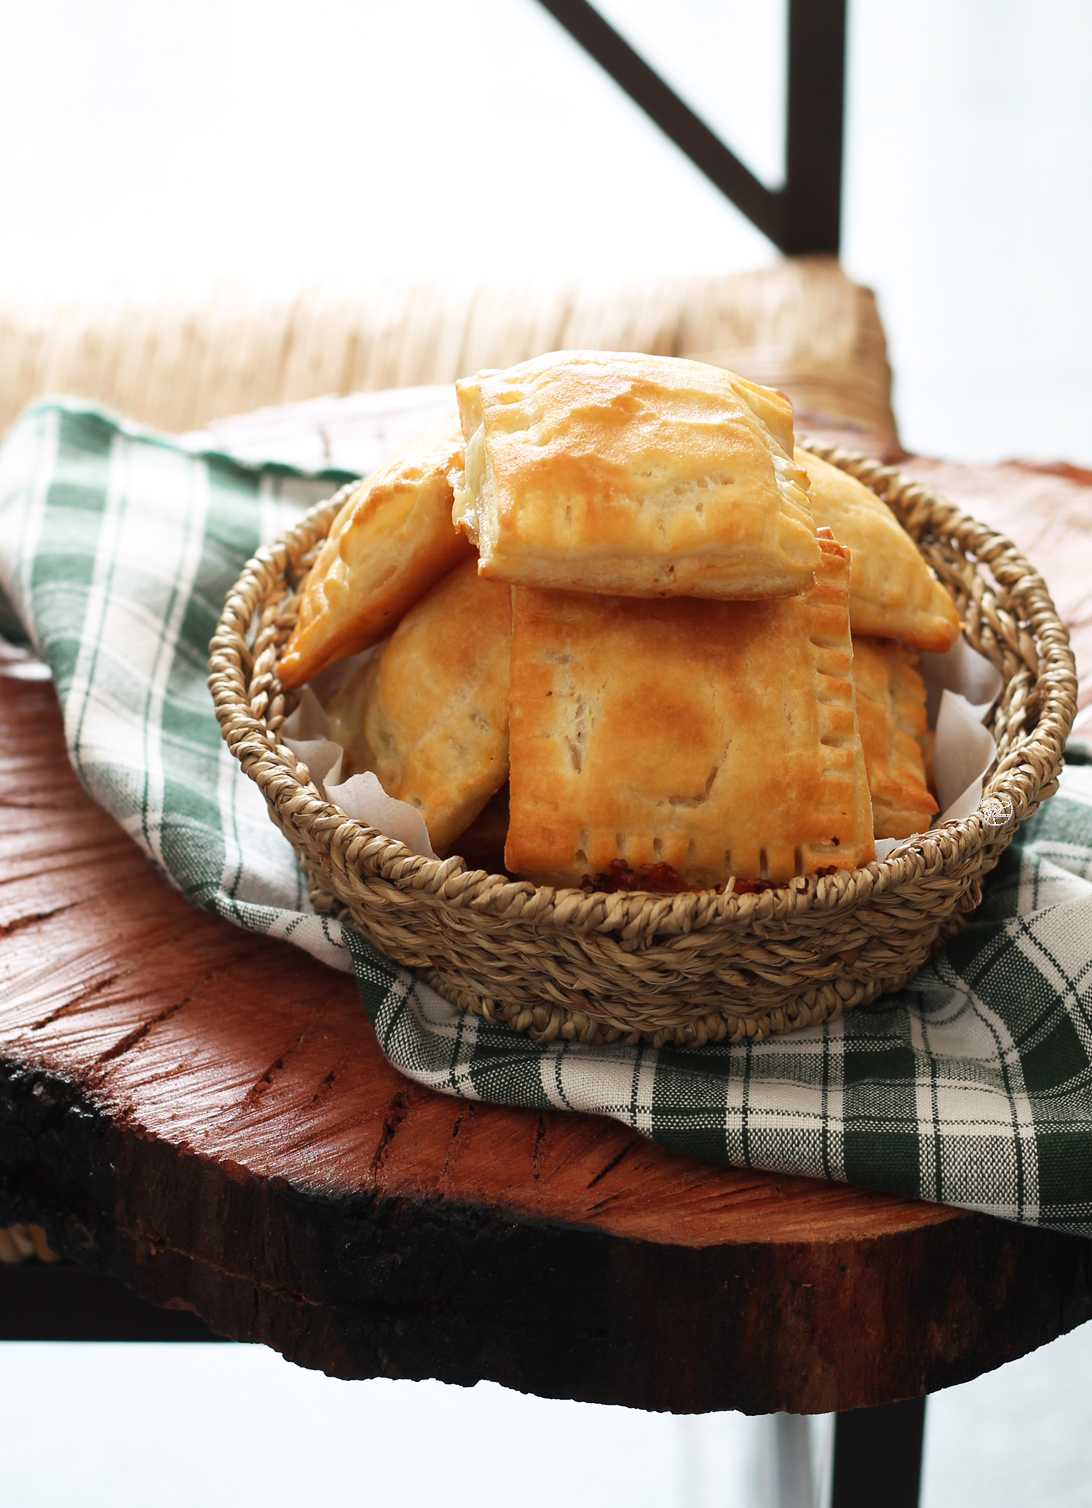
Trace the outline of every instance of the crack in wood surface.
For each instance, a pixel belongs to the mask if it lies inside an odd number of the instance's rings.
[[[540,1148],[546,1133],[546,1127],[545,1112],[540,1109],[538,1115],[532,1153],[532,1173],[533,1183],[537,1185],[540,1175]]]
[[[26,928],[46,921],[53,917],[65,913],[73,908],[81,902],[67,902],[48,910],[36,912],[15,919],[8,923],[0,925],[0,939],[11,936]]]
[[[187,996],[182,1000],[167,1006],[155,1016],[130,1032],[112,1047],[101,1053],[96,1061],[100,1067],[115,1060],[131,1050],[148,1035],[153,1028],[171,1017],[188,1004],[191,997]]]
[[[30,1030],[34,1032],[40,1031],[60,1020],[81,1010],[96,996],[124,977],[127,971],[117,970],[91,985],[84,987],[76,997],[57,1007],[40,1020],[31,1023]]]
[[[28,795],[20,798],[0,797],[0,809],[11,811],[33,812],[37,811],[52,812],[56,810],[56,803],[47,792],[43,797]]]
[[[247,1100],[257,1100],[264,1096],[272,1085],[274,1077],[284,1069],[285,1064],[299,1048],[308,1032],[306,1027],[292,1042],[266,1069],[250,1087],[247,1092]]]
[[[444,1162],[441,1174],[441,1182],[447,1182],[450,1177],[454,1160],[457,1154],[457,1143],[464,1119],[469,1120],[473,1118],[474,1110],[473,1106],[469,1101],[462,1105],[452,1127],[451,1134],[445,1152]]]
[[[118,1233],[127,1236],[134,1247],[143,1246],[154,1255],[167,1254],[180,1258],[197,1266],[249,1284],[260,1291],[270,1293],[311,1308],[321,1308],[321,1302],[300,1291],[270,1279],[231,1266],[208,1255],[174,1243],[164,1236],[151,1236],[118,1222],[116,1229]]]
[[[310,1102],[312,1106],[331,1091],[339,1072],[345,1065],[339,1064],[326,1075],[313,1095]]]
[[[605,1166],[597,1173],[593,1177],[586,1186],[589,1191],[593,1188],[615,1169],[619,1165],[632,1149],[640,1144],[640,1138],[634,1138],[623,1146],[621,1150],[607,1162]]]
[[[376,1148],[371,1161],[371,1172],[373,1179],[377,1179],[383,1162],[399,1128],[408,1114],[409,1094],[408,1089],[400,1088],[394,1095],[387,1108]]]
[[[620,1198],[624,1200],[624,1196],[614,1192],[593,1203],[589,1204],[588,1209],[589,1215],[596,1215],[600,1214],[615,1204],[619,1202]]]

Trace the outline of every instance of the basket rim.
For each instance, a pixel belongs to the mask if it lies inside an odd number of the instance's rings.
[[[350,869],[422,898],[502,918],[520,918],[551,929],[621,933],[622,938],[684,933],[714,924],[738,930],[819,910],[836,915],[896,886],[942,874],[993,842],[1007,842],[1015,828],[1055,789],[1064,746],[1076,711],[1076,669],[1067,633],[1041,576],[1006,537],[984,526],[931,490],[867,456],[800,435],[798,444],[856,477],[887,503],[896,495],[901,509],[932,510],[931,536],[948,537],[959,531],[965,556],[989,567],[996,583],[1029,599],[1027,626],[1003,635],[1043,688],[1036,725],[988,770],[977,811],[901,841],[888,856],[857,869],[800,877],[763,891],[695,890],[669,894],[643,891],[614,892],[545,886],[469,867],[458,854],[442,860],[415,855],[400,842],[354,819],[319,793],[306,768],[278,738],[285,698],[274,665],[255,676],[246,637],[254,620],[284,577],[294,547],[300,554],[324,536],[353,481],[252,557],[229,593],[210,646],[209,685],[223,738],[250,778],[256,779],[284,822],[306,826],[330,853],[331,867]],[[1006,797],[1012,815],[1001,825],[983,809],[990,797]],[[976,569],[983,590],[980,610],[990,589]]]

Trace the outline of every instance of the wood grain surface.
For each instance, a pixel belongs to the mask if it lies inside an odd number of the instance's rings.
[[[491,1107],[429,1093],[401,1078],[381,1057],[352,982],[284,944],[255,938],[193,910],[156,875],[120,828],[82,794],[69,768],[50,683],[0,674],[0,1221],[37,1220],[66,1257],[117,1276],[154,1303],[196,1310],[218,1334],[268,1343],[299,1363],[342,1376],[435,1376],[469,1385],[483,1376],[539,1394],[674,1410],[816,1411],[886,1402],[958,1382],[1029,1350],[1092,1316],[1092,1245],[967,1213],[818,1182],[722,1169],[673,1156],[607,1119]],[[1092,486],[1015,467],[976,469],[907,464],[991,523],[1038,530],[1036,563],[1088,606],[1080,571],[1063,578],[1072,537],[1092,519]],[[1057,505],[1069,522],[1052,533],[1046,514]],[[1089,656],[1081,652],[1082,691],[1087,703]]]

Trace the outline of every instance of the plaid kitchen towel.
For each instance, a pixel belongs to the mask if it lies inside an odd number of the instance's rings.
[[[226,593],[255,549],[345,478],[310,478],[281,467],[242,465],[223,454],[171,443],[86,406],[56,401],[29,409],[0,446],[0,607],[12,633],[22,630],[51,668],[63,709],[69,755],[83,783],[190,901],[234,923],[297,943],[331,966],[353,971],[384,1052],[403,1073],[442,1092],[523,1106],[580,1110],[613,1116],[672,1149],[716,1162],[836,1179],[1092,1236],[1092,769],[1085,752],[1073,749],[1060,792],[1024,828],[992,878],[976,919],[908,989],[831,1024],[764,1042],[686,1050],[555,1044],[546,1048],[462,1014],[339,924],[311,913],[292,851],[220,738],[205,683],[207,647]]]

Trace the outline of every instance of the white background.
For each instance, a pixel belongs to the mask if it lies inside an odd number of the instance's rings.
[[[731,1414],[682,1417],[534,1399],[486,1383],[469,1390],[434,1383],[340,1382],[296,1368],[260,1346],[64,1345],[0,1344],[0,1499],[14,1508],[192,1508],[295,1508],[306,1503],[438,1508],[763,1508],[761,1452],[768,1446],[768,1422]],[[922,1508],[1085,1508],[1092,1503],[1092,1325],[970,1384],[934,1395],[928,1402]],[[829,1417],[812,1423],[817,1484],[829,1455]]]
[[[776,253],[532,0],[295,0],[0,0],[0,300],[23,288],[198,286],[220,275],[283,289],[329,277],[357,284],[379,273],[456,273],[746,269]],[[1092,7],[1083,0],[850,0],[844,262],[851,274],[877,288],[890,341],[902,438],[912,449],[974,460],[1025,454],[1092,464],[1092,278]],[[784,0],[604,0],[604,7],[767,181],[777,182],[782,150]]]

